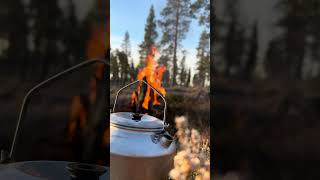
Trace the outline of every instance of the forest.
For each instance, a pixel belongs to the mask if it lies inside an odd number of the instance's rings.
[[[0,92],[0,117],[1,121],[0,130],[0,149],[8,151],[12,142],[14,132],[22,102],[24,97],[31,88],[51,76],[86,60],[96,58],[104,58],[106,54],[106,8],[106,1],[99,0],[90,2],[86,1],[81,2],[70,0],[63,1],[55,0],[46,1],[36,0],[1,0],[0,5],[0,81],[1,85]],[[26,120],[20,125],[23,132],[19,133],[16,161],[42,159],[62,159],[69,160],[74,159],[74,150],[65,142],[66,126],[68,126],[72,97],[87,93],[88,85],[88,73],[92,73],[90,67],[75,73],[56,82],[36,93],[31,98],[27,110]],[[84,4],[92,4],[86,7],[87,11],[79,11],[79,7]]]
[[[318,176],[316,168],[312,168],[314,164],[319,158],[317,151],[319,147],[316,140],[319,136],[316,130],[319,126],[319,81],[320,73],[319,58],[320,26],[318,19],[320,15],[320,3],[316,1],[282,0],[257,2],[236,0],[227,0],[214,3],[214,22],[211,26],[214,31],[213,62],[211,76],[213,80],[213,85],[214,143],[216,148],[215,155],[215,175],[217,179],[313,179]],[[265,8],[272,7],[265,11],[265,17],[259,16]],[[251,7],[245,13],[245,6]],[[265,25],[266,18],[270,24]]]
[[[82,21],[77,18],[75,6],[72,0],[65,1],[62,9],[60,1],[55,0],[47,2],[36,0],[27,1],[19,0],[15,1],[3,0],[0,4],[0,17],[1,27],[0,31],[1,47],[0,62],[1,60],[1,77],[11,74],[11,78],[17,78],[20,82],[27,81],[40,81],[51,75],[78,63],[86,59],[88,54],[87,49],[87,45],[90,38],[91,30],[93,25],[104,20],[104,16],[101,16],[102,11],[92,10]]]
[[[155,13],[155,8],[151,5],[146,21],[144,31],[144,38],[139,45],[139,57],[138,64],[134,64],[133,58],[131,54],[131,47],[129,30],[124,34],[123,41],[120,49],[112,49],[110,58],[111,70],[110,75],[111,83],[116,84],[124,84],[133,80],[135,80],[139,70],[146,66],[146,57],[151,47],[154,46],[158,49],[160,56],[158,61],[159,65],[163,65],[167,68],[163,75],[163,85],[166,87],[172,87],[176,86],[185,87],[197,86],[204,87],[208,87],[210,79],[210,23],[209,1],[197,0],[198,1],[183,0],[180,5],[180,13],[177,14],[175,9],[175,1],[167,1],[166,5],[161,11],[161,17],[156,20]],[[191,21],[198,21],[199,25],[205,27],[198,42],[197,51],[197,59],[194,59],[197,63],[196,67],[186,67],[186,51],[181,42],[188,37],[186,35],[189,30],[189,28]],[[192,77],[191,68],[195,68],[195,72]],[[182,53],[182,56],[178,57],[178,53]]]

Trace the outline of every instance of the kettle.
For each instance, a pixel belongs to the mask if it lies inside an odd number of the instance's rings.
[[[176,140],[165,130],[169,125],[165,123],[166,111],[166,107],[167,107],[165,99],[158,90],[157,90],[144,80],[138,80],[121,88],[117,93],[112,112],[110,116],[110,179],[115,180],[125,180],[129,179],[134,180],[146,180],[167,179],[169,171],[173,168],[173,159],[176,152]],[[164,105],[163,121],[150,115],[130,112],[115,112],[115,108],[119,93],[124,89],[136,83],[144,83],[149,86],[163,99]]]

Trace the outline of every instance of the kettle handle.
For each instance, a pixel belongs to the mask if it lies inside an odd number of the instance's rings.
[[[88,60],[74,66],[70,67],[70,68],[58,73],[51,77],[38,84],[28,91],[26,95],[24,97],[20,111],[19,116],[18,122],[17,122],[13,139],[10,152],[8,159],[13,159],[13,154],[15,150],[15,146],[17,138],[20,128],[21,120],[22,122],[25,118],[26,114],[26,108],[28,105],[30,96],[32,96],[34,92],[35,92],[44,87],[49,83],[51,83],[65,76],[66,75],[71,73],[81,68],[91,65],[95,63],[101,63],[105,65],[109,65],[108,64],[107,60],[103,59],[91,59],[93,60]]]
[[[165,99],[161,93],[155,88],[147,82],[143,80],[137,80],[119,89],[116,95],[115,100],[113,107],[113,108],[112,112],[114,113],[115,112],[115,108],[117,101],[119,93],[123,90],[127,88],[132,85],[137,83],[140,82],[144,83],[149,86],[163,99],[164,103],[163,124],[164,125],[163,129],[169,125],[167,123],[166,125],[165,119],[166,121],[166,116],[167,104]]]

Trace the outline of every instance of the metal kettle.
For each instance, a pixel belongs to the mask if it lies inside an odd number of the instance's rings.
[[[129,179],[134,180],[147,180],[166,179],[169,172],[173,165],[173,160],[176,150],[176,140],[164,129],[168,126],[165,122],[166,112],[166,102],[163,96],[153,87],[145,81],[138,80],[125,86],[118,91],[115,100],[113,111],[110,116],[110,179],[115,180],[125,180]],[[164,105],[164,115],[162,120],[147,114],[142,114],[130,112],[115,112],[115,108],[119,93],[124,89],[139,82],[144,83],[154,90],[163,99]]]

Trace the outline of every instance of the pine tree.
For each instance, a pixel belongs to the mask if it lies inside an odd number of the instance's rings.
[[[165,55],[161,55],[158,61],[158,62],[160,65],[164,65],[166,68],[165,72],[163,74],[163,78],[162,82],[163,86],[169,86],[170,80],[170,72],[168,67],[170,67],[169,64],[170,59],[169,57]]]
[[[122,84],[124,84],[129,80],[129,76],[130,68],[127,54],[125,52],[119,51],[117,53],[118,62],[119,60],[120,76]]]
[[[192,82],[193,82],[193,86],[200,86],[199,78],[198,74],[194,74]]]
[[[117,54],[114,54],[114,52],[112,53],[110,53],[110,69],[112,77],[112,80],[116,82],[119,80],[119,67],[117,58]]]
[[[130,36],[128,32],[129,31],[126,31],[124,37],[123,42],[121,46],[122,50],[122,52],[126,54],[127,58],[130,58],[131,56],[131,47],[130,40]]]
[[[224,46],[225,42],[224,31],[226,27],[226,24],[223,18],[214,14],[215,8],[212,4],[211,9],[211,13],[212,11],[214,15],[212,17],[213,21],[214,22],[210,24],[210,31],[213,33],[209,36],[214,40],[209,42],[212,44],[210,46],[212,47],[213,42],[215,47],[210,50],[212,55],[210,57],[212,58],[211,63],[211,71],[210,71],[212,78],[214,72],[214,76],[218,76],[222,74],[224,74],[225,69],[223,65],[225,64],[226,60],[224,56]],[[214,59],[213,61],[213,53],[215,54]]]
[[[189,30],[189,26],[191,21],[190,6],[191,5],[190,0],[168,0],[165,7],[161,12],[162,19],[158,22],[162,30],[162,34],[161,45],[164,49],[163,53],[168,57],[172,58],[172,84],[173,86],[177,84],[176,79],[177,73],[178,75],[177,56],[178,51],[180,48],[180,42],[185,38],[186,34]]]
[[[241,67],[241,62],[243,62],[245,42],[244,28],[240,25],[238,15],[239,17],[239,8],[238,10],[239,1],[237,0],[226,0],[225,3],[226,3],[225,7],[226,7],[225,11],[226,15],[226,23],[225,27],[227,30],[227,32],[224,38],[223,49],[223,55],[226,63],[225,68],[225,73],[224,71],[225,76],[231,76],[232,74],[232,70],[236,70],[239,71]]]
[[[187,78],[185,83],[185,87],[189,87],[190,86],[191,78],[191,70],[190,67],[188,73]]]
[[[84,57],[85,47],[86,42],[85,42],[81,33],[82,33],[80,25],[76,16],[75,8],[75,4],[72,0],[68,0],[67,11],[66,15],[63,20],[63,28],[62,26],[63,34],[63,45],[66,47],[62,50],[63,52],[63,62],[60,62],[64,65],[64,69],[65,68],[69,67],[75,64],[79,61]]]
[[[197,76],[199,84],[199,85],[203,86],[205,85],[205,81],[207,80],[209,76],[210,66],[210,51],[209,38],[209,34],[205,31],[204,30],[201,34],[199,43],[197,49],[197,56],[198,60],[197,65]]]
[[[252,33],[249,46],[249,51],[248,58],[245,65],[244,73],[245,79],[250,79],[253,73],[254,69],[256,66],[257,57],[258,45],[258,34],[257,23],[253,24]]]
[[[198,19],[200,25],[205,25],[208,29],[210,25],[210,4],[209,0],[196,0],[191,6],[191,11],[193,15],[194,18]]]
[[[49,72],[51,66],[55,64],[58,59],[60,58],[57,46],[57,42],[61,37],[59,29],[62,23],[62,14],[61,10],[58,5],[58,1],[54,0],[49,1],[35,0],[31,0],[30,5],[30,10],[32,13],[32,17],[34,21],[33,27],[34,31],[34,41],[35,47],[33,55],[33,58],[37,60],[37,65],[40,64],[41,70],[40,77],[42,80],[46,78]]]
[[[180,68],[179,75],[180,85],[183,86],[185,85],[187,77],[187,72],[185,63],[186,59],[186,55],[184,55],[180,63]]]
[[[149,14],[147,18],[144,35],[144,39],[142,43],[139,46],[140,50],[139,51],[140,57],[140,61],[138,67],[138,69],[140,69],[145,66],[145,59],[147,54],[151,47],[155,45],[158,34],[156,30],[156,25],[155,14],[153,4],[150,9]]]
[[[131,57],[131,49],[130,40],[130,36],[128,32],[129,31],[126,31],[124,37],[123,41],[121,45],[122,51],[117,51],[117,56],[119,63],[120,73],[120,77],[121,81],[123,84],[127,82],[129,80],[130,72],[129,58]]]
[[[132,61],[131,59],[130,68],[130,79],[131,81],[135,80],[137,75],[137,71],[134,65],[133,59]]]
[[[288,76],[289,68],[288,70],[288,65],[286,61],[286,58],[285,53],[286,55],[285,42],[282,40],[284,39],[274,38],[269,43],[266,53],[264,62],[264,66],[266,70],[268,78],[287,78]]]
[[[310,48],[311,55],[314,62],[318,63],[320,60],[320,24],[319,20],[320,16],[320,2],[315,0],[316,1],[307,1],[304,3],[308,3],[308,7],[307,5],[308,11],[306,12],[310,13],[310,17],[308,21],[309,22],[308,26],[310,29],[308,33],[310,33],[308,35],[313,38],[313,41],[312,42],[308,44]],[[320,75],[320,73],[318,73],[318,78]],[[320,72],[319,69],[318,67],[318,72]]]
[[[23,81],[26,75],[28,66],[29,52],[27,47],[27,43],[28,29],[27,22],[28,18],[25,6],[21,0],[15,0],[17,1],[12,1],[8,2],[7,6],[8,10],[8,19],[10,19],[10,22],[5,26],[8,26],[8,34],[9,46],[7,50],[7,56],[9,60],[15,64],[15,67],[20,67],[16,73],[20,71],[19,78]]]
[[[309,17],[308,2],[299,0],[281,0],[275,7],[283,12],[283,16],[278,20],[278,26],[284,30],[282,36],[285,43],[286,51],[286,60],[288,64],[289,73],[288,76],[293,79],[298,79],[302,78],[302,66],[305,55],[307,31]]]

